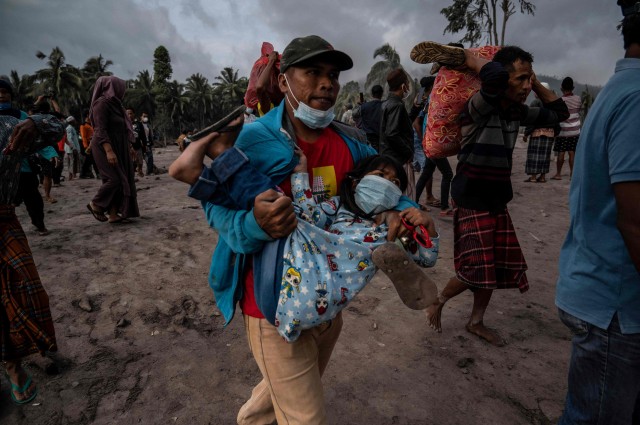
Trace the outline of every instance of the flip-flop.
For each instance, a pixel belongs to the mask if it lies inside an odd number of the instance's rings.
[[[431,201],[426,201],[426,204],[429,206],[439,208],[441,207],[441,202],[439,199],[435,199]]]
[[[384,273],[389,277],[404,304],[408,307],[415,310],[422,310],[434,303],[437,299],[438,290],[436,285],[407,254],[405,250],[395,243],[387,242],[374,250],[372,256],[373,263]]]
[[[100,222],[104,222],[108,221],[108,219],[104,214],[104,212],[100,213],[101,212],[96,211],[92,208],[90,202],[87,206],[88,210],[90,211],[94,218]]]
[[[116,220],[108,220],[107,218],[108,223],[113,224],[125,224],[132,223],[132,221],[130,219],[126,218],[120,218]]]
[[[410,53],[410,57],[413,61],[421,64],[432,63],[436,62],[442,65],[454,68],[465,64],[466,61],[464,49],[458,47],[450,46],[430,41],[426,41],[416,44]]]
[[[31,385],[32,379],[31,375],[27,374],[27,379],[24,385],[20,387],[12,382],[7,373],[4,374],[11,385],[10,395],[13,402],[18,405],[23,405],[28,403],[32,401],[37,397],[38,391],[37,387],[34,387],[33,393],[27,399],[18,400],[13,392],[17,392],[21,395],[27,391]]]
[[[525,182],[527,182],[534,183],[538,181],[534,178],[529,178],[525,180],[523,181]]]

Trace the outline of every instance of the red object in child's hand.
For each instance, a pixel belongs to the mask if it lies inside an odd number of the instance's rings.
[[[415,226],[405,220],[405,218],[401,218],[403,225],[411,232],[411,236],[418,244],[424,248],[429,248],[434,247],[428,233],[427,229],[422,225]],[[416,229],[417,226],[420,231],[419,233]]]

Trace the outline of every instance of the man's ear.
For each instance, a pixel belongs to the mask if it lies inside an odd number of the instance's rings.
[[[287,81],[285,78],[284,73],[283,75],[282,73],[278,75],[278,81],[279,89],[280,89],[282,93],[287,93],[289,89],[288,86]]]

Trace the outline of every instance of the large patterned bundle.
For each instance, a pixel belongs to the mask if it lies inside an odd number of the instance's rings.
[[[460,127],[458,123],[458,118],[466,103],[480,88],[480,81],[477,74],[469,70],[459,71],[443,66],[438,73],[431,93],[426,130],[423,139],[423,147],[427,156],[431,158],[441,158],[455,155],[460,151],[461,136]],[[491,60],[500,47],[493,46],[485,46],[480,48],[473,48],[469,49],[474,55]]]

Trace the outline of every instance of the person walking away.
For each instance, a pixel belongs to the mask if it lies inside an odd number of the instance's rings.
[[[144,156],[146,153],[146,132],[142,123],[136,118],[134,107],[127,107],[126,112],[129,119],[132,125],[134,136],[134,142],[131,144],[134,151],[135,166],[138,177],[144,177],[143,169]]]
[[[556,162],[557,173],[551,178],[554,180],[562,180],[561,173],[564,162],[564,155],[567,151],[570,170],[570,180],[573,172],[573,168],[576,146],[579,140],[581,124],[580,122],[581,98],[573,94],[574,84],[572,77],[565,77],[561,84],[561,89],[563,94],[562,99],[567,105],[570,115],[566,121],[560,123],[561,130],[558,136],[555,140],[554,151],[558,153],[557,164]]]
[[[82,144],[81,155],[85,158],[81,169],[80,178],[94,178],[91,170],[93,169],[95,173],[95,178],[100,178],[99,177],[99,172],[91,154],[90,146],[93,135],[93,129],[90,123],[89,116],[89,109],[83,111],[84,121],[80,127],[80,133]]]
[[[546,183],[546,175],[549,171],[550,165],[550,156],[556,134],[559,132],[559,126],[551,127],[542,127],[528,126],[525,130],[523,138],[523,142],[528,143],[527,156],[525,167],[525,173],[530,176],[524,182],[529,182]],[[531,102],[531,107],[541,107],[543,106],[536,94],[536,98]],[[550,86],[544,82],[540,82],[545,88],[550,89]]]
[[[416,184],[416,196],[415,200],[419,203],[422,192],[426,187],[427,196],[425,201],[427,206],[440,207],[440,217],[453,217],[453,211],[449,205],[449,199],[451,182],[453,177],[453,171],[447,158],[432,158],[426,157],[425,164]],[[417,117],[414,121],[414,127],[419,133],[420,140],[422,140],[426,131],[430,96],[435,80],[434,76],[426,77],[421,80],[421,85],[424,89],[424,95],[425,99],[422,109]],[[431,189],[433,178],[433,173],[437,167],[442,175],[440,191],[440,200],[434,197]],[[422,143],[420,146],[422,150]]]
[[[361,123],[360,129],[365,132],[369,144],[373,147],[376,152],[380,153],[380,146],[379,142],[380,136],[380,124],[382,113],[382,105],[383,87],[379,85],[374,85],[371,90],[372,100],[369,101],[355,107],[353,113],[354,120]]]

